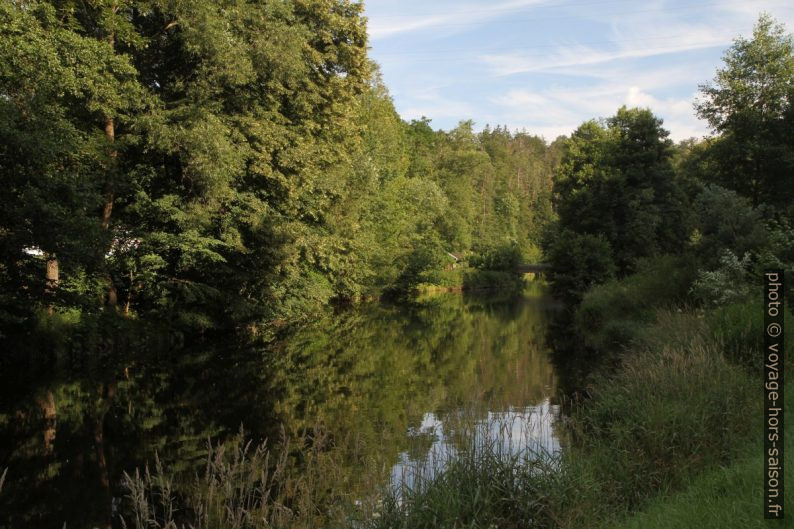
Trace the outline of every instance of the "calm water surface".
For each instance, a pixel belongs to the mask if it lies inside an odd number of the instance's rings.
[[[441,294],[409,308],[372,304],[319,318],[267,348],[241,347],[228,340],[204,341],[201,346],[150,348],[86,359],[74,351],[6,369],[0,374],[0,472],[8,466],[6,482],[0,494],[0,527],[96,527],[104,525],[108,504],[124,509],[121,475],[152,462],[157,453],[170,473],[194,473],[201,468],[208,440],[219,441],[237,434],[242,427],[252,440],[275,440],[321,427],[335,439],[347,439],[357,452],[356,458],[340,458],[340,483],[354,495],[370,491],[373,484],[409,482],[421,469],[438,468],[466,437],[496,442],[507,451],[527,449],[554,452],[561,448],[553,426],[560,409],[555,404],[557,380],[543,340],[554,308],[539,286],[530,287],[523,296]]]

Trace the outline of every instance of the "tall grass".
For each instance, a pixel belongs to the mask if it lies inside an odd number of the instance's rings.
[[[547,527],[552,522],[549,518],[550,484],[557,478],[560,462],[559,452],[550,451],[540,439],[551,433],[537,430],[551,428],[551,422],[545,419],[522,421],[516,429],[517,416],[506,416],[499,418],[491,418],[450,434],[447,443],[436,448],[428,457],[405,468],[401,477],[384,495],[382,510],[364,525],[371,529],[461,527],[505,528],[532,527]],[[543,407],[533,409],[530,413],[544,413]]]
[[[592,402],[575,418],[583,432],[581,436],[584,456],[600,477],[603,499],[617,510],[638,508],[650,497],[679,487],[694,474],[711,466],[728,463],[734,455],[735,445],[747,439],[756,425],[747,418],[753,416],[757,385],[739,368],[728,364],[714,345],[696,345],[690,348],[665,350],[657,354],[646,352],[631,356],[618,374],[595,392]]]
[[[135,529],[176,527],[240,529],[269,528],[349,527],[357,529],[490,528],[542,528],[568,529],[605,526],[648,505],[652,500],[683,489],[700,475],[730,465],[760,427],[757,380],[741,361],[743,349],[755,342],[754,332],[739,325],[747,307],[707,313],[657,309],[650,322],[632,330],[633,341],[622,351],[618,368],[593,380],[587,401],[577,404],[564,420],[567,444],[563,453],[545,451],[536,431],[515,429],[512,423],[483,427],[483,421],[446,419],[441,435],[443,443],[430,442],[431,450],[406,467],[401,480],[384,490],[373,481],[369,494],[353,494],[339,475],[341,461],[322,436],[275,450],[237,440],[230,444],[210,447],[204,473],[185,486],[166,479],[162,465],[125,478],[134,514],[128,521]]]
[[[571,476],[573,491],[560,498],[560,527],[588,527],[598,525],[595,520],[605,521],[642,507],[654,498],[684,486],[702,471],[730,463],[737,456],[737,448],[747,441],[760,427],[756,382],[752,375],[725,356],[722,338],[714,333],[701,313],[673,310],[657,311],[654,323],[635,331],[635,339],[622,355],[619,369],[596,380],[591,387],[591,399],[574,411],[568,421],[575,445],[567,452],[564,464]],[[585,486],[575,486],[580,480]]]
[[[716,335],[699,312],[657,311],[652,324],[633,330],[634,340],[623,352],[618,370],[598,377],[590,389],[591,398],[575,407],[564,423],[572,441],[563,453],[550,458],[528,451],[517,453],[504,450],[496,443],[479,444],[470,440],[465,449],[450,453],[439,471],[426,473],[411,482],[411,486],[389,496],[380,517],[372,522],[372,528],[495,527],[566,528],[599,527],[649,504],[651,500],[685,487],[700,473],[730,464],[760,426],[756,382],[748,372],[725,356],[722,336]]]
[[[237,529],[346,527],[354,520],[371,512],[374,501],[370,498],[353,498],[344,488],[345,483],[338,473],[343,463],[336,457],[339,452],[331,449],[332,440],[327,437],[322,429],[318,429],[310,436],[306,436],[294,443],[285,440],[279,448],[271,448],[265,443],[254,445],[242,435],[230,441],[216,445],[208,444],[208,452],[203,473],[181,482],[170,474],[156,458],[154,468],[123,475],[130,514],[123,520],[123,526],[138,529],[160,528],[165,529],[189,528],[194,529]]]
[[[265,444],[255,446],[240,436],[223,444],[209,445],[204,472],[185,482],[171,475],[158,458],[152,467],[124,475],[128,510],[123,526],[138,529],[158,528],[231,529],[348,527],[362,529],[394,527],[509,527],[548,526],[548,484],[557,479],[560,463],[559,446],[549,442],[556,408],[547,405],[482,417],[476,409],[450,412],[431,436],[436,442],[403,465],[400,478],[387,485],[373,481],[366,494],[352,492],[339,474],[344,463],[321,428],[310,442],[286,443],[272,450]],[[419,445],[427,441],[422,431],[417,438]],[[368,474],[363,461],[359,473]]]
[[[715,337],[719,338],[724,347],[725,354],[732,361],[751,369],[756,373],[760,373],[763,367],[764,310],[760,300],[733,303],[706,313],[706,319],[711,330]],[[790,310],[783,310],[784,328],[794,329],[794,316]],[[789,339],[786,344],[787,351],[791,351],[793,343]]]
[[[695,527],[699,529],[760,529],[774,527],[789,527],[782,522],[764,520],[762,515],[763,489],[759,484],[763,482],[763,438],[757,434],[752,441],[741,447],[742,454],[734,464],[714,468],[699,475],[680,492],[655,502],[642,512],[618,521],[612,529],[664,529],[672,527]],[[786,389],[786,435],[794,435],[794,383],[788,383]],[[794,500],[794,489],[790,486],[785,489],[785,503],[790,506]],[[794,453],[790,450],[786,454],[786,467],[794,466]]]

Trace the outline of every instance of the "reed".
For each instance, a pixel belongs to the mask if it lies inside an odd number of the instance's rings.
[[[342,464],[338,450],[333,449],[331,440],[321,428],[296,440],[287,440],[285,435],[279,447],[269,447],[266,441],[256,446],[242,434],[224,443],[209,444],[203,471],[189,480],[180,480],[169,474],[159,458],[155,458],[154,469],[147,467],[124,476],[123,483],[127,493],[128,514],[123,521],[123,526],[138,529],[160,528],[165,529],[231,529],[345,527],[359,513],[365,513],[370,502],[355,501],[340,485]]]

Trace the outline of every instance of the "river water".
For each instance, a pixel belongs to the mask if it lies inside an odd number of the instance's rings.
[[[48,361],[7,367],[0,376],[0,472],[8,468],[0,499],[0,527],[100,527],[106,522],[107,505],[124,510],[121,476],[153,462],[156,453],[170,473],[195,473],[203,464],[208,440],[215,443],[240,433],[256,442],[294,436],[321,428],[329,438],[352,440],[357,456],[339,458],[339,483],[356,496],[379,485],[409,483],[417,474],[437,471],[465,437],[496,443],[506,451],[530,450],[552,453],[561,450],[555,431],[557,380],[544,339],[555,307],[539,285],[530,285],[524,295],[435,295],[409,307],[370,303],[319,317],[266,347],[241,346],[229,340],[203,340],[189,347],[176,344],[86,359],[77,351],[62,352]]]

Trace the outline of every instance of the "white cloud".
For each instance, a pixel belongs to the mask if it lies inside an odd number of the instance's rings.
[[[693,102],[700,84],[712,80],[722,52],[740,35],[749,37],[759,12],[765,10],[794,30],[794,11],[781,0],[736,1],[704,5],[658,0],[649,3],[606,6],[594,1],[577,4],[548,3],[544,0],[504,1],[489,5],[483,0],[478,11],[471,11],[472,4],[445,4],[450,12],[408,17],[392,23],[373,17],[374,37],[404,34],[402,38],[389,39],[383,65],[388,84],[394,89],[396,105],[405,119],[428,116],[436,126],[453,127],[460,119],[474,119],[479,126],[499,124],[554,139],[558,134],[568,134],[587,119],[610,116],[622,105],[647,107],[663,119],[674,140],[707,134],[707,126],[694,115]],[[508,23],[509,9],[538,5],[538,10],[524,10],[536,17],[525,26]],[[537,24],[539,11],[566,15],[548,18],[548,23]],[[445,24],[460,27],[450,33],[443,30]],[[422,34],[408,33],[434,28]]]
[[[471,24],[481,23],[486,20],[505,15],[509,10],[541,4],[548,0],[513,0],[504,2],[495,3],[485,7],[479,6],[473,10],[467,10],[465,6],[455,5],[454,9],[449,9],[444,13],[433,15],[401,16],[371,16],[368,27],[370,39],[381,39],[403,33],[434,28],[441,26],[457,25],[464,26]]]
[[[420,93],[414,94],[410,102],[407,107],[401,109],[401,116],[405,119],[418,119],[422,117],[430,117],[434,119],[445,118],[451,118],[454,120],[459,120],[468,119],[475,114],[475,110],[470,103],[442,96],[436,89],[426,89]]]
[[[665,118],[665,128],[671,131],[672,139],[679,140],[694,136],[698,137],[704,135],[706,131],[705,126],[695,117],[692,106],[695,93],[687,97],[658,98],[648,90],[636,85],[602,83],[585,89],[554,87],[535,92],[523,90],[512,90],[500,96],[495,97],[490,100],[499,110],[492,115],[496,123],[503,123],[498,117],[508,118],[511,123],[522,122],[529,132],[545,135],[549,140],[561,133],[568,134],[587,119],[612,116],[620,106],[650,108],[656,115]]]
[[[593,24],[603,24],[610,28],[609,38],[597,48],[591,45],[562,42],[555,43],[542,52],[483,53],[478,58],[496,75],[511,75],[519,73],[540,72],[568,73],[584,67],[622,61],[628,59],[639,59],[718,47],[728,47],[738,35],[749,36],[758,14],[765,9],[773,11],[775,6],[781,6],[780,2],[764,1],[760,2],[728,2],[714,6],[713,11],[708,18],[700,17],[698,22],[692,21],[691,13],[672,11],[666,12],[662,10],[652,16],[644,11],[620,15],[603,14],[595,8],[589,12],[580,12],[580,16]],[[790,9],[782,12],[778,19],[792,29],[794,18]],[[656,2],[656,7],[660,9],[664,2]]]
[[[694,33],[678,39],[675,44],[669,43],[640,47],[623,44],[617,49],[612,51],[604,51],[581,45],[563,46],[549,53],[530,55],[518,53],[498,54],[485,54],[480,56],[480,60],[492,69],[493,73],[501,76],[532,72],[576,73],[581,75],[582,70],[572,70],[573,67],[584,67],[628,59],[644,58],[722,46],[730,43],[730,36],[704,35]]]
[[[682,19],[672,12],[661,17],[631,16],[618,19],[605,15],[593,14],[592,19],[609,25],[613,44],[606,49],[583,45],[561,45],[544,54],[531,55],[518,53],[484,55],[479,58],[497,76],[546,74],[559,76],[554,85],[537,86],[532,90],[510,90],[491,100],[504,114],[524,122],[527,129],[554,133],[573,130],[586,119],[613,115],[620,105],[646,107],[665,120],[665,125],[674,140],[703,136],[708,132],[705,124],[697,119],[693,107],[698,84],[709,80],[714,71],[713,54],[697,53],[718,46],[726,49],[736,36],[736,27],[742,24],[752,26],[755,16],[751,20],[743,9],[740,22],[735,11],[718,10],[709,19],[696,22]],[[677,64],[671,59],[660,60],[662,55],[682,54],[689,51],[684,60]],[[676,38],[660,36],[661,31]]]

